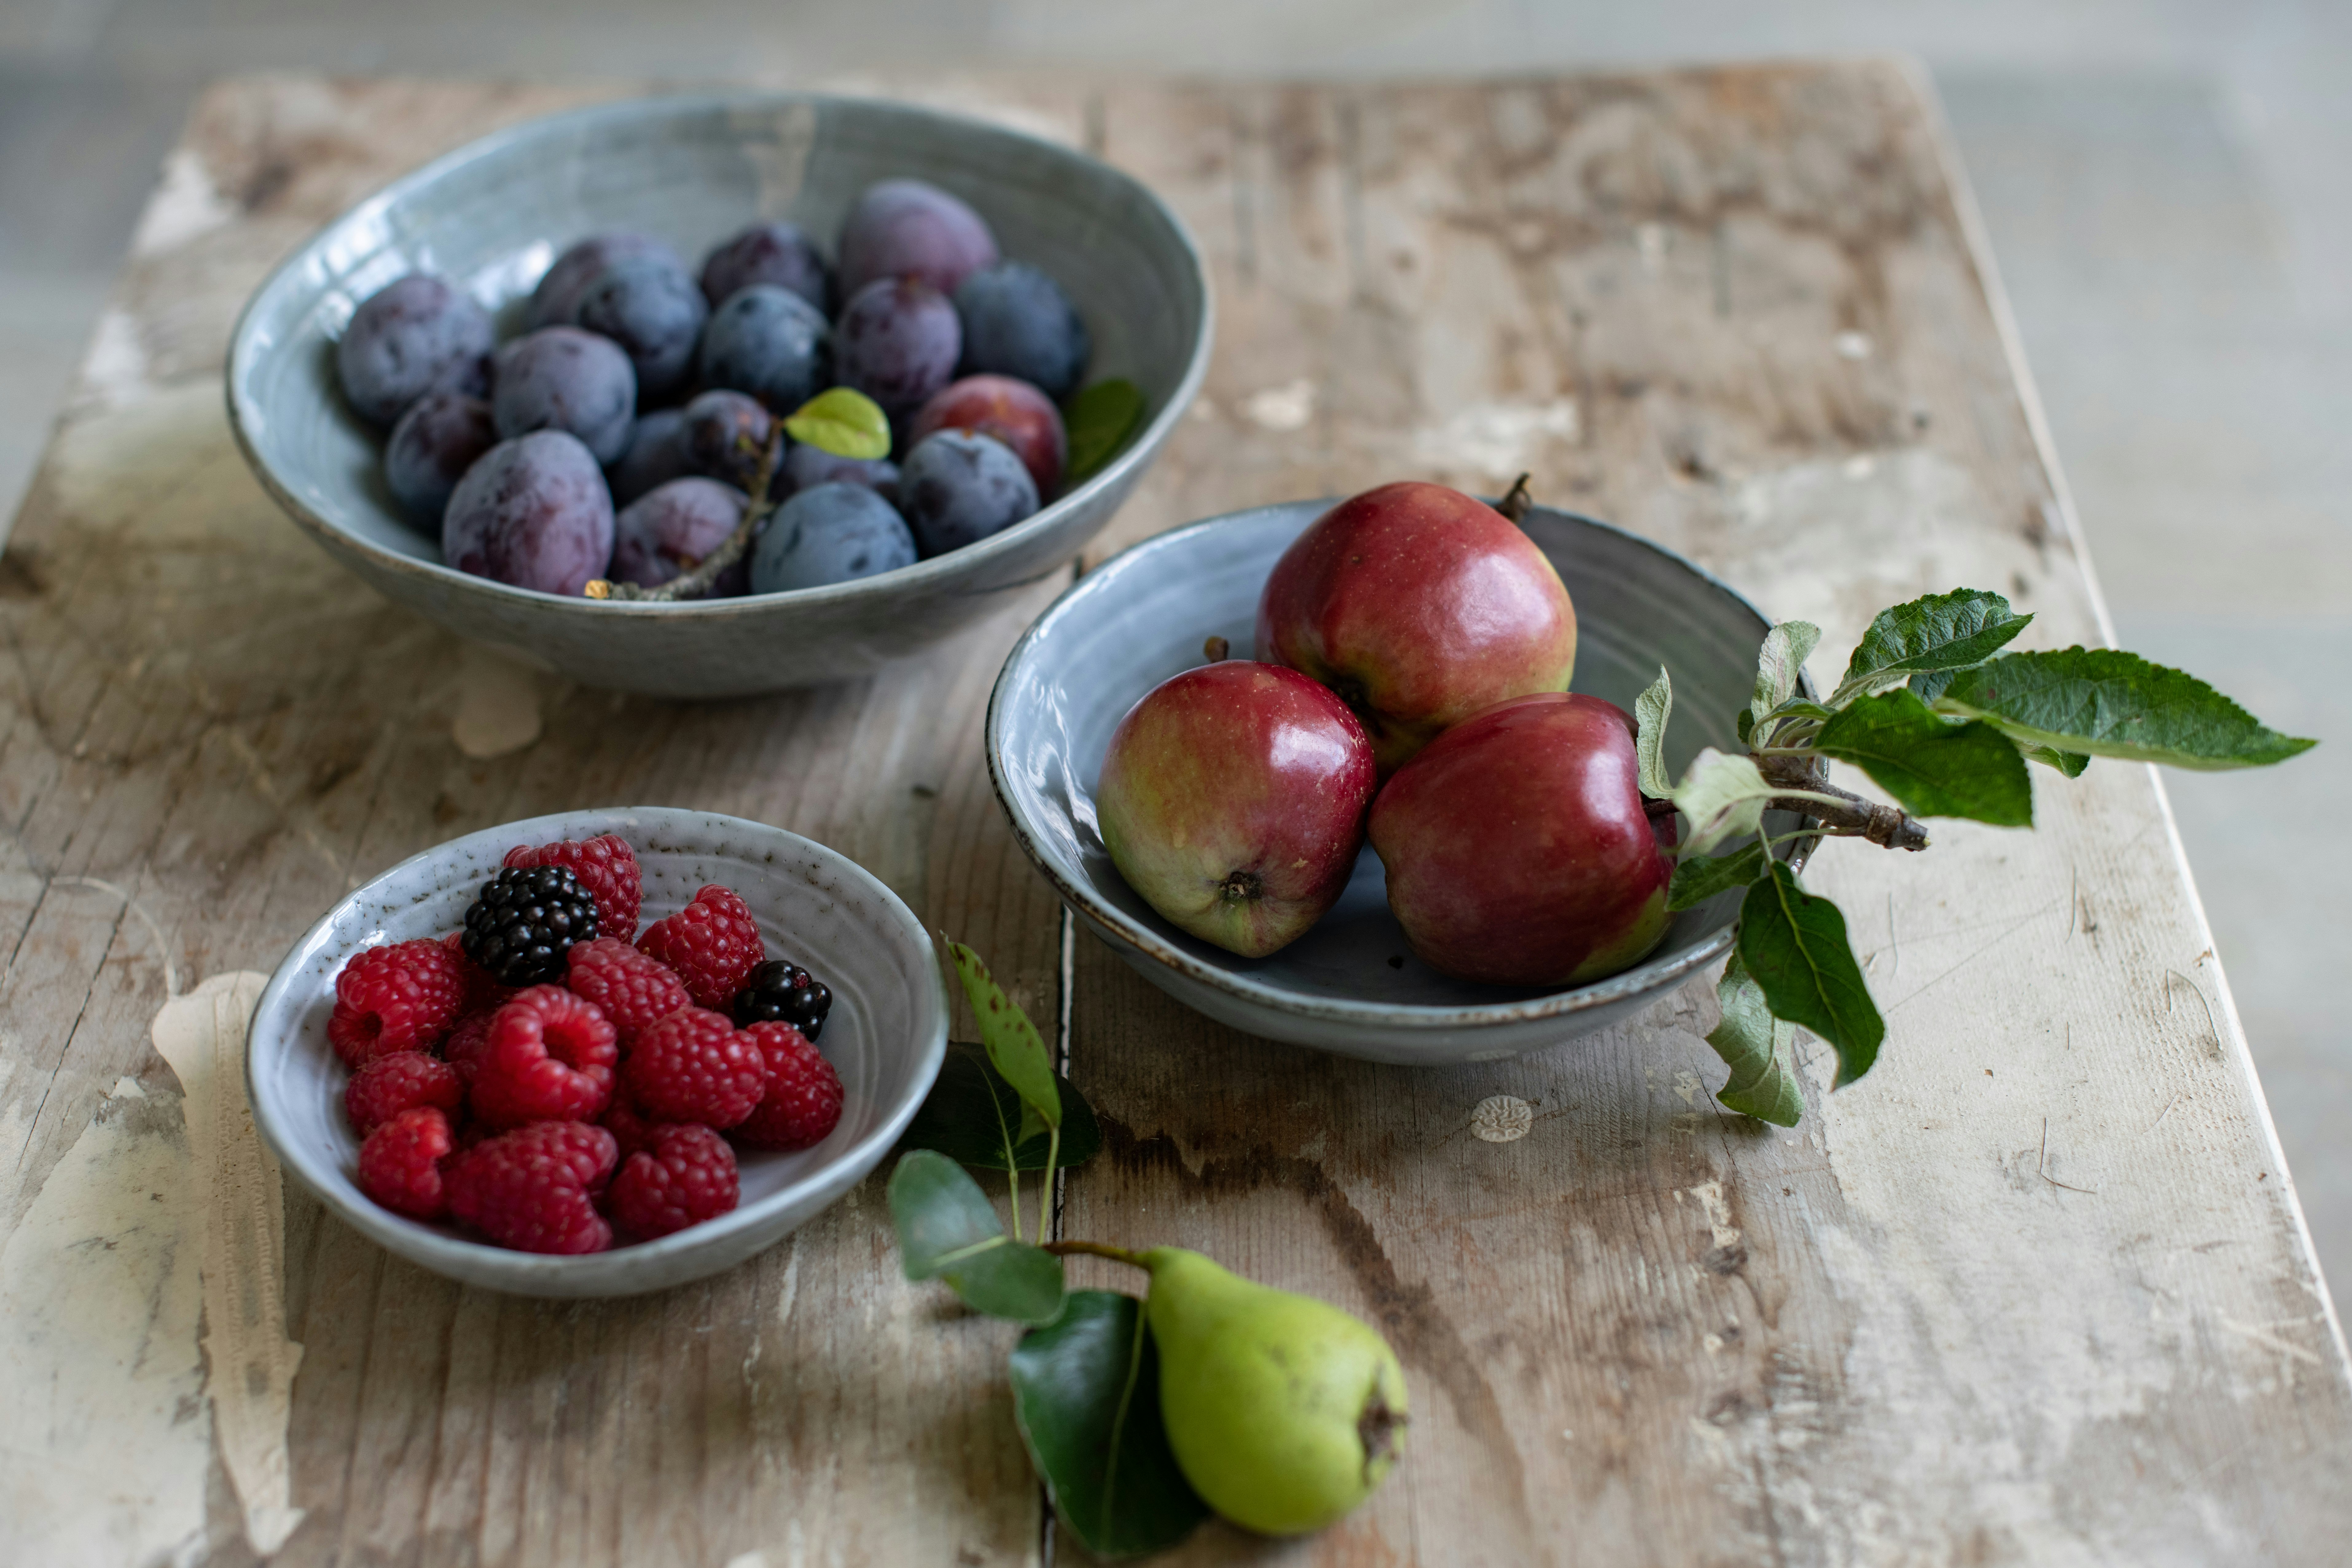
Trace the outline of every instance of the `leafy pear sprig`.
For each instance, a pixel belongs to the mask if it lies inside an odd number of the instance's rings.
[[[1165,1247],[1141,1252],[1086,1241],[1049,1241],[1055,1173],[1088,1160],[1100,1148],[1099,1126],[1082,1095],[1056,1072],[1038,1032],[969,947],[949,942],[948,953],[982,1026],[982,1045],[954,1045],[931,1093],[910,1125],[887,1191],[907,1279],[942,1280],[977,1311],[1027,1325],[1007,1364],[1020,1434],[1061,1521],[1097,1557],[1136,1556],[1177,1545],[1215,1508],[1258,1531],[1286,1533],[1320,1527],[1364,1499],[1396,1462],[1406,1424],[1404,1381],[1393,1353],[1370,1327],[1326,1304],[1236,1279],[1200,1255]],[[1290,1362],[1323,1358],[1339,1384],[1369,1390],[1352,1432],[1362,1446],[1361,1462],[1339,1463],[1345,1443],[1274,1441],[1271,1462],[1252,1457],[1266,1441],[1266,1410],[1237,1402],[1228,1374],[1185,1375],[1185,1357],[1223,1366],[1227,1357],[1200,1341],[1223,1337],[1239,1317],[1281,1341]],[[1099,1256],[1147,1270],[1153,1279],[1150,1302],[1116,1290],[1067,1290],[1062,1258],[1074,1253]],[[1012,1234],[965,1165],[1007,1172]],[[1034,1242],[1023,1239],[1021,1172],[1040,1174]],[[1346,1418],[1318,1405],[1297,1418],[1327,1425]],[[1229,1306],[1204,1313],[1183,1306],[1206,1293]],[[1164,1407],[1160,1337],[1171,1332],[1171,1345]],[[1250,1310],[1237,1316],[1228,1304],[1244,1297]]]
[[[2009,827],[2032,825],[2029,761],[2076,778],[2095,755],[2213,771],[2274,764],[2316,743],[2273,731],[2201,680],[2123,651],[2077,647],[2046,653],[2004,651],[2032,620],[1994,592],[1963,589],[1897,605],[1875,617],[1834,689],[1819,700],[1802,689],[1801,667],[1822,637],[1816,626],[1794,621],[1773,626],[1760,647],[1753,699],[1736,721],[1744,756],[1703,747],[1676,783],[1664,765],[1664,740],[1674,700],[1667,670],[1636,701],[1637,756],[1643,795],[1672,802],[1685,821],[1666,903],[1679,911],[1740,890],[1735,953],[1718,987],[1723,1022],[1707,1038],[1732,1071],[1717,1099],[1729,1109],[1784,1126],[1796,1125],[1802,1104],[1788,1061],[1795,1026],[1811,1030],[1838,1053],[1837,1088],[1859,1079],[1874,1064],[1885,1032],[1834,903],[1807,891],[1776,851],[1801,840],[1847,837],[1916,852],[1930,844],[1922,817],[1961,817]],[[1858,765],[1901,809],[1876,804],[1828,783],[1831,759]],[[1763,814],[1777,808],[1800,816],[1798,830],[1765,837]]]

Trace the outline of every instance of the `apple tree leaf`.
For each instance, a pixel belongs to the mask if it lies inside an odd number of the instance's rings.
[[[2003,595],[1981,590],[1963,589],[1946,594],[1927,595],[1880,612],[1855,649],[1830,704],[1837,707],[1854,696],[1896,684],[1919,673],[1956,670],[1983,662],[2021,632],[2033,617],[2014,613]],[[1923,698],[1932,700],[1933,692],[1921,691]]]
[[[1773,1016],[1811,1031],[1837,1049],[1840,1064],[1836,1085],[1841,1088],[1868,1072],[1885,1036],[1885,1023],[1871,997],[1848,942],[1844,919],[1832,901],[1806,893],[1787,866],[1776,864],[1750,888],[1742,904],[1738,940],[1738,957],[1761,990]]]
[[[1768,716],[1795,694],[1804,661],[1820,643],[1821,628],[1808,622],[1792,621],[1773,626],[1760,646],[1751,714]]]
[[[950,1042],[938,1079],[902,1137],[902,1147],[939,1151],[971,1169],[1031,1172],[1045,1170],[1051,1141],[1043,1123],[990,1064],[983,1047],[969,1042]],[[1055,1169],[1081,1165],[1100,1151],[1100,1130],[1090,1106],[1066,1078],[1055,1078],[1064,1116]],[[1030,1110],[1032,1123],[1024,1132],[1023,1111]]]
[[[1759,831],[1767,802],[1777,791],[1764,780],[1753,759],[1731,756],[1703,747],[1671,797],[1689,822],[1691,830],[1680,844],[1684,855],[1702,855],[1727,840]]]
[[[891,448],[891,430],[885,412],[866,395],[849,387],[835,386],[807,401],[783,420],[784,430],[791,438],[838,457],[864,459],[887,458]]]
[[[1801,1094],[1790,1063],[1794,1026],[1774,1016],[1761,989],[1735,952],[1717,987],[1721,1022],[1706,1038],[1731,1069],[1730,1078],[1715,1098],[1729,1110],[1784,1127],[1797,1126],[1802,1109]]]
[[[917,1150],[900,1158],[886,1187],[905,1273],[908,1280],[941,1279],[977,1311],[1034,1325],[1050,1322],[1062,1310],[1065,1294],[1064,1266],[1055,1255],[1006,1237],[992,1205],[972,1178],[953,1160],[934,1151]]]
[[[967,997],[980,1022],[985,1051],[992,1066],[1048,1128],[1058,1128],[1064,1119],[1051,1056],[1025,1012],[1009,998],[974,952],[961,943],[950,942],[949,952]]]
[[[1066,435],[1066,489],[1076,486],[1111,461],[1143,421],[1146,405],[1142,392],[1129,380],[1116,378],[1092,384],[1075,394],[1064,409]]]
[[[1673,785],[1664,765],[1663,752],[1664,735],[1672,710],[1673,698],[1670,676],[1663,665],[1657,680],[1637,698],[1634,710],[1637,722],[1636,747],[1640,790],[1644,795],[1661,799],[1672,798]]]
[[[1158,1356],[1141,1301],[1122,1292],[1072,1291],[1059,1318],[1025,1333],[1008,1359],[1016,1422],[1034,1466],[1049,1490],[1056,1518],[1097,1558],[1120,1558],[1159,1552],[1181,1542],[1211,1512],[1179,1469],[1168,1442],[1160,1407]]]
[[[2021,746],[2021,754],[2030,761],[2039,763],[2054,769],[2068,778],[2079,777],[2089,764],[2091,758],[2085,754],[2041,746]]]
[[[1965,817],[2001,826],[2032,825],[2032,788],[2018,747],[1991,724],[1979,721],[1955,722],[1940,717],[1915,694],[1900,687],[1855,700],[1829,718],[1811,742],[1825,754],[1857,764],[1914,816]]]
[[[1988,721],[2023,746],[2213,771],[2276,763],[2307,750],[2316,742],[2273,731],[2238,705],[2194,677],[2120,650],[2076,647],[2057,651],[2012,654],[1959,673],[1936,700],[1940,711]]]
[[[1669,885],[1666,907],[1671,913],[1695,907],[1721,893],[1748,885],[1764,873],[1767,854],[1761,843],[1751,843],[1726,857],[1685,857],[1677,862]]]

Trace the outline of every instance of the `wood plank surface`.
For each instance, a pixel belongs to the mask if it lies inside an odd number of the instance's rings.
[[[1066,1184],[1066,1235],[1201,1247],[1263,1279],[1327,1294],[1381,1323],[1404,1354],[1415,1405],[1411,1460],[1365,1512],[1315,1541],[1276,1547],[1213,1525],[1181,1556],[1339,1563],[2120,1563],[2334,1560],[2352,1511],[2337,1476],[2352,1425],[2344,1353],[2154,774],[2103,761],[2071,786],[2037,773],[2037,832],[1948,827],[1924,859],[1832,844],[1812,876],[1847,908],[1892,1033],[1877,1071],[1832,1100],[1813,1058],[1805,1127],[1783,1135],[1717,1109],[1710,992],[1693,987],[1628,1026],[1530,1059],[1433,1075],[1364,1067],[1234,1035],[1173,1005],[1086,935],[1065,961],[1055,900],[1011,844],[981,763],[981,707],[1005,647],[1057,584],[909,668],[831,690],[700,707],[614,698],[513,672],[382,601],[303,542],[245,472],[220,416],[220,361],[235,310],[273,261],[369,188],[481,131],[589,96],[542,89],[278,78],[214,89],[173,158],[0,573],[0,920],[9,944],[0,998],[0,1395],[22,1395],[0,1507],[24,1561],[246,1562],[256,1553],[210,1436],[178,1086],[147,1036],[169,993],[276,960],[342,889],[454,833],[566,805],[655,801],[755,816],[835,845],[987,956],[1041,1021],[1068,1004],[1074,1073],[1105,1114],[1107,1155]],[[1885,602],[1964,583],[2010,591],[2042,646],[2100,638],[2103,616],[1925,94],[1900,68],[1846,65],[1453,86],[1300,89],[934,77],[857,80],[1098,149],[1167,196],[1212,259],[1222,329],[1206,396],[1094,554],[1212,511],[1415,475],[1488,489],[1527,467],[1543,498],[1635,527],[1827,632],[1828,664]],[[285,1423],[298,1523],[275,1562],[541,1563],[1022,1563],[1055,1553],[1002,1382],[1009,1333],[898,1279],[877,1179],[777,1250],[713,1281],[645,1301],[552,1306],[467,1292],[390,1258],[288,1190],[288,1335],[304,1347]],[[1487,1142],[1472,1113],[1495,1095],[1532,1108],[1525,1138]]]

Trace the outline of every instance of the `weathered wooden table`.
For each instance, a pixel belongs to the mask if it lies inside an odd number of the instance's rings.
[[[567,805],[644,801],[711,807],[791,826],[850,852],[992,963],[1063,1037],[1107,1127],[1107,1154],[1068,1182],[1067,1234],[1200,1247],[1258,1278],[1327,1295],[1383,1325],[1415,1384],[1412,1458],[1373,1505],[1317,1540],[1275,1547],[1213,1525],[1179,1555],[1349,1563],[1864,1563],[2341,1562],[2352,1533],[2346,1356],[2155,775],[2105,762],[2071,786],[2037,773],[2038,832],[1946,826],[1924,859],[1832,843],[1811,875],[1846,907],[1893,1033],[1877,1071],[1832,1100],[1814,1056],[1804,1129],[1784,1135],[1717,1109],[1706,985],[1621,1030],[1533,1058],[1438,1074],[1387,1070],[1239,1037],[1175,1006],[1068,925],[1010,840],[982,767],[982,705],[1004,650],[1056,588],[885,679],[766,700],[686,708],[567,688],[497,665],[362,589],[278,517],[229,443],[218,384],[232,313],[275,258],[362,193],[443,148],[587,92],[278,78],[215,89],[173,153],[0,573],[4,979],[1,983],[0,1558],[25,1563],[199,1562],[719,1564],[1024,1563],[1055,1552],[1001,1371],[1011,1331],[899,1279],[877,1180],[772,1253],[701,1287],[612,1305],[549,1306],[467,1292],[396,1262],[270,1180],[243,1121],[233,1041],[250,983],[346,887],[456,832]],[[1328,89],[951,79],[858,83],[982,112],[1097,149],[1155,185],[1192,225],[1214,267],[1223,330],[1206,397],[1097,553],[1198,515],[1411,475],[1489,488],[1527,466],[1541,494],[1655,536],[1846,647],[1882,604],[1963,583],[2011,592],[2044,646],[2104,637],[2104,616],[1986,257],[1926,92],[1898,68],[1841,66],[1443,86]],[[1471,1110],[1494,1095],[1527,1102],[1532,1131],[1503,1142]]]

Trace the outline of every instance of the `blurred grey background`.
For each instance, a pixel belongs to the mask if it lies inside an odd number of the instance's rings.
[[[2345,0],[1665,0],[1642,6],[1588,0],[1191,0],[1181,6],[1102,0],[0,0],[0,514],[11,517],[158,166],[194,92],[213,75],[275,68],[498,78],[797,79],[877,65],[1101,65],[1150,72],[1358,77],[1522,72],[1769,57],[1912,53],[1929,67],[1958,134],[2124,645],[2203,675],[2280,728],[2328,742],[2315,757],[2268,773],[2168,776],[2182,831],[2325,1266],[2352,1279],[2352,1151],[2336,1132],[2352,1112],[2352,1062],[2330,999],[2352,900],[2352,841],[2326,829],[2335,766],[2352,745],[2352,4]]]

